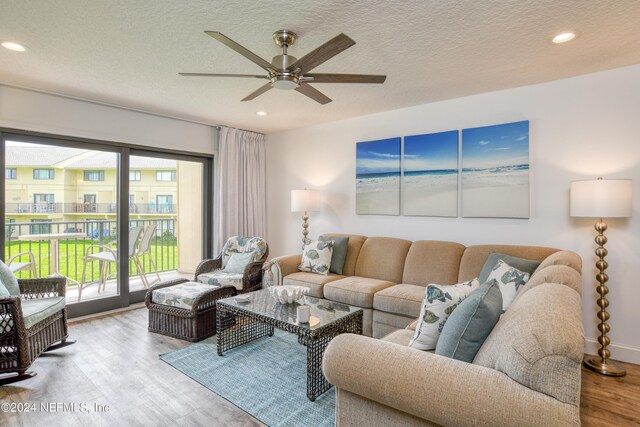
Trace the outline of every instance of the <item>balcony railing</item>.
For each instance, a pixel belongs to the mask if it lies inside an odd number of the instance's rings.
[[[117,210],[117,203],[77,203],[7,203],[5,212],[8,214],[50,214],[57,213],[72,214],[85,213],[108,214],[116,214]],[[129,213],[140,214],[176,214],[176,204],[137,203],[129,205]]]
[[[59,239],[58,265],[60,273],[76,281],[81,281],[84,264],[83,259],[87,248],[92,245],[108,245],[117,242],[117,220],[97,220],[89,221],[35,222],[5,223],[5,256],[7,260],[16,254],[29,251],[34,254],[38,277],[44,277],[53,273],[51,269],[51,242],[47,240],[37,241],[20,240],[20,236],[36,234],[85,233],[83,238]],[[178,256],[175,218],[156,218],[152,219],[130,220],[130,227],[140,226],[147,227],[152,224],[156,225],[157,229],[151,243],[150,256],[154,261],[159,272],[176,270],[178,266]],[[87,265],[87,281],[99,279],[99,268],[98,263],[92,262]],[[144,271],[152,271],[150,264],[149,257],[143,257]],[[129,276],[137,275],[135,268],[130,262],[129,271]],[[20,271],[17,276],[23,278],[30,277],[28,271]]]

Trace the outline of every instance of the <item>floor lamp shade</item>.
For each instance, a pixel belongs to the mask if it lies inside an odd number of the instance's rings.
[[[591,180],[575,181],[571,183],[570,210],[571,217],[613,218],[630,217],[632,210],[631,202],[632,198],[632,191],[631,180],[625,179],[614,179],[610,180],[599,179]]]
[[[305,189],[303,190],[291,190],[291,212],[316,212],[320,210],[320,190],[313,190]]]
[[[608,240],[604,233],[608,228],[603,218],[619,218],[630,217],[632,212],[632,193],[631,180],[606,180],[599,178],[595,180],[576,181],[571,183],[570,202],[570,214],[574,217],[587,217],[598,218],[594,228],[598,233],[595,239],[597,260],[595,265],[597,269],[596,279],[598,283],[596,290],[598,294],[596,301],[598,308],[597,312],[599,336],[598,340],[599,346],[598,357],[585,359],[583,364],[588,368],[603,375],[616,376],[623,376],[627,373],[624,368],[609,360],[611,354],[608,348],[610,341],[608,335],[610,328],[608,321],[610,317],[608,310],[609,304],[607,297],[609,290],[607,283],[609,278],[605,271],[609,267],[605,258],[608,252],[605,246]]]

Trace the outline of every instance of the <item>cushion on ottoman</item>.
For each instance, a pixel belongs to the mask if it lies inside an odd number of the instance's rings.
[[[200,295],[210,290],[220,288],[220,286],[217,286],[193,282],[186,282],[168,287],[153,290],[151,299],[153,303],[191,310],[192,310],[195,299]]]

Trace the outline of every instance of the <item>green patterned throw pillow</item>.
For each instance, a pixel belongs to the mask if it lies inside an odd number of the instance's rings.
[[[8,291],[11,296],[20,296],[20,291],[18,282],[14,274],[8,266],[0,259],[0,281]]]
[[[333,241],[308,241],[305,245],[302,257],[301,264],[298,268],[300,271],[328,275],[330,268],[333,250]]]
[[[466,282],[454,285],[445,285],[429,284],[425,290],[425,296],[422,303],[420,315],[415,332],[409,346],[421,350],[434,350],[441,332],[448,318],[457,306],[470,294],[481,285],[476,278]]]
[[[504,261],[500,259],[493,268],[487,279],[488,282],[494,279],[498,281],[502,295],[502,299],[503,303],[502,310],[504,313],[509,307],[515,298],[518,291],[526,284],[530,277],[529,273],[527,273],[511,266]]]
[[[254,253],[249,251],[248,253],[232,253],[225,267],[222,271],[228,273],[243,274],[245,269],[247,265],[253,261]]]

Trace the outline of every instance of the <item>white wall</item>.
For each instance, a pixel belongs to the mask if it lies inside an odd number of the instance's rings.
[[[0,127],[19,129],[60,135],[118,142],[171,149],[176,149],[197,153],[214,154],[217,132],[214,127],[135,111],[8,86],[0,85]]]
[[[310,238],[329,231],[357,233],[372,236],[391,236],[409,239],[435,239],[457,241],[467,245],[496,243],[542,245],[574,250],[583,257],[583,306],[586,337],[592,340],[596,336],[595,267],[593,219],[570,219],[568,207],[569,186],[572,180],[597,177],[634,179],[634,218],[608,221],[610,298],[612,352],[615,358],[640,363],[640,122],[640,65],[543,84],[490,93],[398,110],[275,134],[267,135],[268,237],[272,257],[298,251],[301,237],[301,215],[290,213],[290,190],[307,187],[321,189],[323,201],[320,213],[310,214]],[[366,216],[355,215],[355,144],[359,141],[442,131],[510,122],[530,119],[530,162],[531,216],[528,220]],[[586,351],[594,352],[593,341],[588,341]]]

